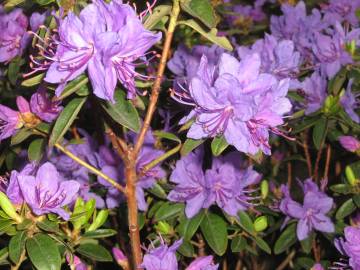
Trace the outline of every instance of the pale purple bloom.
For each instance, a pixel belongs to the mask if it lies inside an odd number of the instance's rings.
[[[352,93],[352,85],[353,81],[354,80],[350,79],[346,90],[342,97],[341,96],[340,102],[343,107],[345,111],[353,121],[359,124],[360,123],[360,119],[359,114],[355,111],[360,107],[360,103],[358,99],[359,94],[356,94],[358,95]]]
[[[95,41],[97,47],[101,52],[89,66],[89,72],[92,72],[91,80],[94,87],[94,93],[101,98],[113,101],[113,95],[115,90],[117,78],[128,91],[128,98],[135,98],[137,91],[135,85],[135,78],[146,80],[150,79],[149,77],[142,75],[134,69],[141,64],[147,64],[146,53],[151,47],[161,39],[161,33],[155,34],[145,29],[141,21],[132,7],[128,4],[123,4],[118,1],[113,1],[108,4],[100,0],[95,2],[106,22],[108,31],[101,33],[97,36]]]
[[[182,243],[182,238],[181,240],[176,241],[173,245],[169,247],[164,243],[162,242],[160,246],[156,248],[152,248],[144,255],[143,262],[140,267],[144,268],[146,270],[178,270],[178,264],[176,256],[176,250],[180,247]]]
[[[219,268],[219,264],[216,264],[216,266],[213,262],[213,256],[202,256],[204,257],[199,257],[192,262],[185,270],[216,270]]]
[[[250,18],[252,21],[257,22],[263,21],[266,17],[266,16],[262,9],[262,5],[255,5],[257,4],[253,5],[255,6],[238,4],[236,5],[231,6],[230,12],[235,14],[228,15],[226,19],[229,23],[230,24],[236,26],[236,25],[239,20],[243,21],[242,20]]]
[[[272,74],[260,73],[261,60],[259,54],[249,54],[240,62],[230,55],[225,53],[221,56],[218,67],[209,66],[206,56],[202,57],[197,76],[191,80],[188,93],[189,99],[183,103],[195,106],[185,120],[196,117],[195,122],[188,132],[187,137],[194,139],[213,137],[223,134],[228,143],[233,145],[240,151],[247,153],[254,154],[260,150],[270,155],[270,147],[268,143],[269,130],[277,134],[282,134],[276,127],[283,124],[282,115],[290,111],[291,105],[286,96],[289,86],[289,79],[278,81]]]
[[[30,101],[30,106],[32,113],[33,113],[37,116],[44,121],[49,122],[51,122],[56,119],[60,112],[61,112],[63,108],[64,107],[60,106],[61,101],[55,101],[51,100],[48,93],[47,93],[45,88],[40,88],[37,92],[32,95]]]
[[[322,10],[324,13],[324,20],[328,21],[329,23],[336,24],[334,23],[339,22],[341,23],[345,21],[353,25],[354,26],[358,25],[359,21],[356,15],[356,11],[360,8],[360,1],[358,0],[330,0],[328,4],[323,4],[322,6]]]
[[[13,204],[22,204],[24,200],[24,198],[19,185],[19,181],[18,180],[19,176],[34,176],[36,171],[36,164],[34,163],[29,163],[19,172],[15,170],[11,171],[9,182],[6,190],[6,194]]]
[[[64,19],[58,18],[58,37],[54,37],[54,44],[57,46],[55,55],[51,56],[52,52],[48,52],[48,59],[52,62],[46,74],[45,81],[56,84],[60,84],[55,92],[58,97],[62,92],[66,83],[69,81],[74,79],[84,72],[89,65],[94,66],[94,56],[96,51],[95,46],[95,38],[102,32],[106,30],[106,26],[103,18],[94,4],[89,4],[81,11],[79,17],[70,11]],[[89,69],[90,80],[94,75],[94,69]],[[93,84],[94,89],[98,88]]]
[[[353,152],[355,152],[360,149],[360,144],[359,140],[352,136],[340,136],[339,139],[340,144],[348,151]]]
[[[208,191],[206,187],[205,177],[204,173],[202,169],[202,160],[203,154],[199,151],[195,151],[197,152],[191,153],[177,161],[175,168],[172,173],[170,177],[170,181],[178,185],[170,192],[168,196],[168,200],[176,202],[186,202],[185,212],[187,217],[190,218],[194,216],[203,208],[205,208],[205,204],[208,196]]]
[[[5,106],[0,104],[0,141],[7,138],[12,136],[16,133],[18,129],[22,128],[24,124],[23,116],[25,116],[31,114],[29,104],[22,96],[18,96],[16,100],[17,106],[19,110],[20,111],[15,111]]]
[[[28,19],[23,13],[21,9],[15,9],[8,14],[0,12],[0,27],[1,31],[0,40],[0,62],[7,62],[19,55],[21,55],[25,48],[29,39],[29,35],[26,33],[28,25]]]
[[[353,226],[349,226],[345,228],[344,232],[345,236],[345,240],[342,238],[336,239],[334,243],[337,248],[342,255],[345,255],[349,257],[349,266],[350,266],[355,270],[359,270],[360,268],[360,250],[359,246],[360,240],[360,228],[352,227]]]
[[[314,264],[310,270],[324,270],[324,269],[320,263],[316,263],[315,266]]]
[[[303,204],[298,203],[291,198],[288,187],[282,186],[284,197],[280,204],[280,210],[289,217],[298,219],[297,230],[297,236],[300,241],[306,239],[314,228],[319,231],[330,233],[334,232],[335,228],[330,218],[326,215],[331,209],[333,205],[333,199],[328,196],[324,193],[320,191],[318,187],[311,179],[307,179],[302,186],[304,193],[304,197]]]
[[[72,263],[69,255],[67,255],[66,258],[67,261],[70,266],[75,267],[74,270],[86,270],[88,269],[86,264],[82,262],[80,258],[75,255],[74,254],[73,259]]]
[[[69,220],[70,214],[62,208],[68,205],[75,199],[81,185],[77,181],[71,180],[67,181],[63,181],[63,179],[53,164],[48,162],[41,165],[35,176],[23,175],[19,175],[18,178],[19,185],[25,201],[36,215],[41,215],[49,213],[53,213],[57,214],[65,220]]]
[[[47,12],[45,12],[41,14],[37,12],[33,12],[29,20],[31,30],[34,32],[36,32],[39,28],[44,23],[47,16]]]
[[[324,102],[327,96],[327,81],[325,77],[323,76],[318,72],[314,72],[310,77],[306,77],[306,78],[301,84],[301,90],[304,95],[305,103],[306,111],[305,109],[305,114],[308,115],[322,108]]]

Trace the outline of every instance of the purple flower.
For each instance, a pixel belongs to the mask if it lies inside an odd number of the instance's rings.
[[[339,139],[340,144],[348,151],[353,152],[355,152],[360,149],[360,143],[355,137],[351,136],[340,136]]]
[[[347,226],[344,231],[345,235],[345,241],[341,238],[335,240],[335,245],[339,251],[342,255],[347,255],[349,258],[349,266],[350,266],[355,270],[356,270],[360,269],[360,251],[359,247],[360,239],[360,228],[353,227],[351,226]]]
[[[342,97],[341,96],[340,102],[343,107],[345,111],[353,121],[359,124],[360,122],[360,118],[358,114],[355,110],[359,108],[360,107],[359,104],[358,95],[354,95],[351,90],[353,81],[354,80],[350,79],[346,90]]]
[[[196,259],[185,269],[188,270],[217,270],[219,267],[219,265],[214,265],[213,260],[213,256],[204,256]]]
[[[53,213],[57,214],[65,220],[69,220],[70,214],[62,208],[73,202],[81,185],[75,180],[64,181],[53,164],[47,162],[40,167],[35,176],[23,175],[19,175],[18,178],[19,185],[25,201],[36,215],[42,215],[48,213]]]
[[[37,12],[33,12],[31,16],[29,21],[30,23],[30,27],[33,32],[36,32],[43,23],[44,23],[48,13],[46,12],[45,12],[42,14],[41,14]]]
[[[124,254],[121,249],[117,248],[118,247],[113,247],[112,250],[113,255],[117,263],[125,269],[127,269],[129,268],[129,264],[128,259]]]
[[[312,77],[308,77],[301,83],[301,87],[300,85],[302,91],[305,96],[305,108],[306,106],[305,114],[308,115],[322,108],[324,102],[327,96],[327,79],[318,72],[314,72],[311,76]]]
[[[72,262],[70,256],[69,257],[67,254],[66,259],[70,267],[75,270],[86,270],[88,269],[86,264],[82,262],[80,258],[74,255],[72,259]]]
[[[161,39],[161,33],[155,34],[145,29],[141,21],[132,7],[128,4],[122,4],[121,2],[113,1],[107,4],[101,0],[95,2],[106,22],[108,31],[97,35],[95,42],[97,47],[101,52],[89,66],[89,72],[92,72],[91,80],[94,87],[94,92],[98,97],[113,101],[113,95],[115,90],[117,78],[128,91],[128,98],[134,98],[136,95],[135,78],[146,80],[150,78],[135,71],[135,68],[141,64],[147,64],[146,53],[153,45]]]
[[[105,23],[95,4],[89,4],[81,11],[79,17],[70,11],[64,19],[58,19],[58,37],[54,37],[54,45],[57,45],[56,54],[47,58],[52,62],[46,74],[45,81],[56,84],[60,84],[56,91],[56,95],[60,95],[63,90],[66,83],[77,77],[85,71],[89,65],[94,65],[95,45],[95,39],[97,35],[105,30]],[[89,70],[89,75],[91,79],[95,75],[93,70]],[[52,54],[50,51],[48,54]]]
[[[33,163],[29,163],[19,172],[15,170],[12,171],[10,175],[9,183],[6,190],[6,194],[13,204],[22,204],[24,200],[24,198],[19,185],[19,176],[34,176],[35,174],[36,165]]]
[[[181,246],[182,242],[182,240],[177,240],[173,245],[169,247],[162,242],[160,246],[159,247],[150,249],[145,255],[143,259],[143,263],[139,266],[145,268],[145,270],[178,270],[178,264],[176,256],[176,250]]]
[[[302,186],[304,193],[304,199],[302,205],[291,198],[288,187],[283,186],[283,192],[285,196],[280,203],[280,210],[289,217],[298,219],[297,230],[297,236],[300,241],[306,239],[311,231],[314,229],[320,231],[329,233],[334,232],[335,228],[330,218],[325,215],[331,210],[333,203],[333,199],[329,197],[324,193],[320,191],[318,187],[311,179],[307,179]]]
[[[360,2],[356,0],[330,0],[328,4],[324,4],[322,10],[324,13],[324,20],[330,22],[328,23],[334,24],[337,22],[343,23],[342,22],[346,21],[354,26],[358,25],[358,19],[356,16],[356,11],[360,6]]]
[[[310,270],[324,270],[324,269],[320,263],[316,263],[315,266],[314,264]]]
[[[191,153],[179,160],[176,164],[175,168],[172,173],[170,177],[170,181],[178,185],[170,192],[168,196],[168,200],[176,202],[185,202],[186,204],[185,212],[187,217],[191,218],[197,214],[202,208],[205,208],[205,204],[208,196],[208,191],[206,187],[204,171],[202,169],[202,153],[198,151],[194,152],[196,153]]]
[[[37,116],[44,121],[49,122],[51,122],[56,119],[59,114],[62,110],[63,108],[64,107],[60,106],[61,101],[55,101],[51,100],[49,96],[46,92],[46,88],[40,88],[36,93],[31,96],[30,103],[30,107],[32,112]]]
[[[26,32],[28,25],[28,19],[23,13],[21,9],[15,9],[8,14],[0,12],[0,27],[1,31],[0,42],[0,62],[7,62],[19,55],[21,55],[27,44],[29,36]]]

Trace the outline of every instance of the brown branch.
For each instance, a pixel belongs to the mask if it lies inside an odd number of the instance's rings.
[[[276,269],[277,270],[281,270],[285,269],[290,262],[291,262],[294,257],[296,253],[295,251],[292,251],[285,259]]]
[[[308,171],[309,176],[312,176],[312,164],[311,157],[309,152],[308,143],[308,132],[304,132],[303,137],[303,142],[302,146],[304,150]]]
[[[329,144],[327,147],[326,161],[324,173],[324,179],[327,179],[328,177],[330,164],[331,156],[331,147]]]

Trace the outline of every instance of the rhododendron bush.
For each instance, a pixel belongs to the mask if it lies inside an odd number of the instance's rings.
[[[122,1],[115,0],[4,0],[0,9],[0,269],[77,270],[95,269],[152,270],[226,270],[307,269],[360,270],[360,0],[299,1],[291,0],[222,1],[204,0]]]

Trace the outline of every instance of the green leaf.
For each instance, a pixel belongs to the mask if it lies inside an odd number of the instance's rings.
[[[309,237],[308,237],[305,239],[301,241],[300,242],[302,248],[304,252],[304,253],[308,254],[310,253],[312,249],[312,245],[315,235],[313,232],[311,233],[310,233]]]
[[[8,76],[9,80],[12,85],[15,85],[18,78],[20,69],[21,67],[25,62],[22,58],[18,57],[17,57],[13,59],[9,65],[8,70]]]
[[[337,220],[343,219],[344,218],[348,216],[356,210],[357,208],[354,202],[353,203],[353,199],[349,199],[342,204],[337,211],[335,216]]]
[[[330,190],[332,190],[334,192],[342,194],[348,194],[352,192],[352,187],[350,185],[346,184],[338,184],[330,186]]]
[[[60,270],[61,266],[61,259],[60,255],[59,250],[53,239],[47,235],[40,233],[26,240],[26,247],[27,253],[32,263],[36,269],[41,270]]]
[[[172,7],[169,5],[158,5],[160,6],[155,7],[150,15],[145,19],[144,26],[146,29],[151,30],[156,26],[158,22],[159,22],[166,16],[168,16],[171,12]]]
[[[300,257],[295,260],[295,264],[297,264],[303,268],[306,269],[311,269],[315,263],[315,261],[313,259],[305,257]]]
[[[117,90],[114,95],[115,103],[109,102],[102,102],[102,106],[104,109],[111,117],[114,121],[133,131],[138,132],[140,129],[140,121],[138,113],[131,101],[127,100],[124,91]]]
[[[67,84],[64,89],[60,96],[59,95],[58,99],[61,100],[69,96],[74,93],[79,91],[79,92],[83,94],[80,96],[85,96],[89,94],[87,84],[89,80],[87,76],[85,75],[81,75]]]
[[[3,7],[7,8],[11,8],[21,4],[25,2],[25,0],[8,0],[5,2],[5,6]]]
[[[15,145],[19,144],[28,138],[28,137],[32,135],[33,133],[30,129],[24,128],[20,130],[13,136],[12,135],[11,141],[11,145]]]
[[[277,255],[283,252],[288,248],[294,244],[295,244],[297,239],[296,236],[296,224],[292,224],[286,228],[280,236],[275,243],[274,250],[275,255]]]
[[[36,2],[40,5],[47,5],[51,3],[55,2],[55,0],[36,0]]]
[[[28,149],[28,155],[29,161],[40,161],[43,156],[45,149],[46,145],[46,141],[45,138],[38,138],[31,142]]]
[[[0,220],[0,232],[4,232],[5,231],[10,227],[12,226],[14,222],[12,221],[14,220]]]
[[[239,235],[232,239],[231,244],[231,249],[233,253],[237,253],[242,251],[246,248],[247,244],[247,242],[245,238],[243,236]]]
[[[266,252],[266,253],[271,254],[271,249],[270,247],[262,238],[258,237],[254,237],[255,242],[259,248]]]
[[[79,246],[76,250],[78,253],[84,256],[94,260],[97,261],[108,262],[112,261],[112,257],[110,253],[103,247],[99,245],[91,243],[87,243]]]
[[[208,32],[203,29],[197,22],[191,19],[189,20],[183,21],[179,21],[178,24],[182,24],[186,25],[190,27],[199,33],[213,43],[227,50],[232,51],[233,49],[232,45],[231,44],[227,38],[222,36],[217,36],[217,29],[213,28]]]
[[[316,124],[319,119],[318,117],[314,117],[310,118],[306,118],[303,122],[299,123],[297,121],[296,126],[293,127],[292,134],[295,134],[300,132],[306,129],[308,129]]]
[[[224,255],[226,251],[228,243],[227,225],[225,221],[219,216],[215,214],[209,212],[204,214],[205,215],[201,223],[200,227],[206,241],[215,253],[220,256]]]
[[[237,221],[238,224],[247,232],[253,235],[256,234],[255,228],[254,227],[253,222],[249,215],[245,212],[240,210],[238,214],[239,218]]]
[[[177,228],[177,230],[182,237],[186,240],[189,240],[189,242],[194,234],[195,234],[199,227],[205,215],[203,210],[201,212],[194,216],[193,218],[189,219],[185,216],[182,216],[180,219],[179,224]]]
[[[59,227],[57,223],[49,220],[47,219],[40,221],[36,223],[37,227],[44,231],[54,233],[60,233]]]
[[[347,70],[345,67],[338,72],[334,78],[329,81],[328,90],[329,88],[329,93],[337,96],[342,88],[347,76]]]
[[[55,123],[54,127],[50,136],[49,142],[49,146],[52,146],[59,142],[67,131],[74,121],[85,102],[87,98],[84,97],[80,98],[75,98],[69,102],[60,114],[58,118]]]
[[[16,264],[19,262],[21,255],[25,247],[25,243],[27,236],[27,232],[25,231],[18,231],[16,235],[11,238],[9,244],[9,256],[13,263],[14,262]]]
[[[4,247],[6,248],[2,248],[0,251],[0,265],[7,264],[9,264],[8,260],[7,262],[8,254],[8,247]]]
[[[186,257],[194,257],[195,252],[194,249],[193,245],[188,241],[184,240],[182,244],[178,249],[177,251],[182,255]]]
[[[110,229],[97,229],[99,230],[91,231],[87,232],[82,235],[83,237],[88,238],[103,238],[112,236],[117,234],[118,233],[114,230]]]
[[[207,27],[212,28],[216,27],[217,21],[217,17],[215,12],[209,0],[185,0],[180,2],[183,10],[192,16],[198,19],[207,26]]]
[[[162,139],[166,139],[180,143],[181,143],[181,140],[175,135],[171,133],[166,132],[157,130],[158,131],[154,131],[153,134],[154,136]]]
[[[315,124],[314,128],[313,129],[313,140],[314,144],[317,149],[320,149],[321,144],[322,144],[326,137],[327,132],[327,128],[328,120],[324,118],[320,118]]]
[[[157,210],[154,216],[156,222],[163,220],[168,220],[177,216],[184,212],[184,204],[176,204],[168,202],[166,202]]]
[[[212,152],[214,156],[219,156],[229,145],[226,140],[224,136],[220,136],[220,137],[217,136],[212,140],[211,147]]]
[[[183,145],[180,151],[180,153],[182,156],[186,156],[188,154],[203,143],[206,140],[199,140],[187,139]]]
[[[151,188],[147,189],[147,191],[158,197],[162,199],[166,199],[167,198],[167,194],[160,184],[159,183],[155,183]]]
[[[45,75],[45,73],[42,73],[30,78],[23,81],[22,80],[21,86],[30,87],[37,85],[41,83]]]

